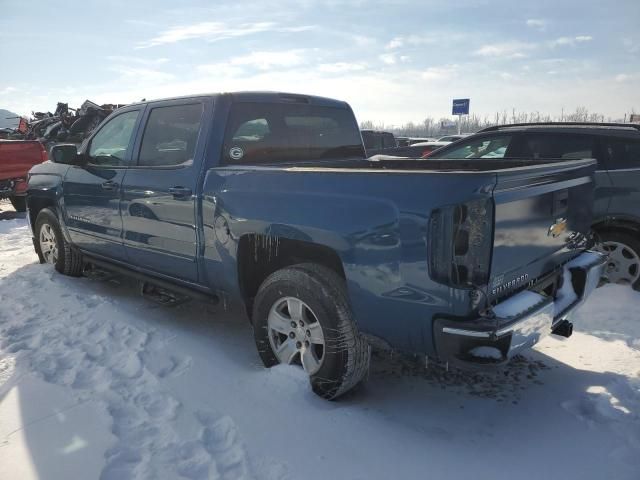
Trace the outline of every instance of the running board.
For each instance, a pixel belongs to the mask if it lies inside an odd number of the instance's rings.
[[[97,269],[106,271],[95,276],[106,280],[114,277],[108,277],[108,272],[133,278],[142,282],[142,286],[141,293],[146,297],[156,301],[162,298],[171,297],[175,299],[168,302],[168,304],[165,300],[157,302],[166,305],[176,305],[192,299],[214,304],[219,304],[219,297],[215,294],[203,292],[183,286],[127,268],[84,254],[83,262],[86,264],[94,265]]]
[[[147,281],[141,281],[141,294],[142,296],[163,306],[173,307],[187,302],[193,299],[189,296],[185,295],[157,286]]]

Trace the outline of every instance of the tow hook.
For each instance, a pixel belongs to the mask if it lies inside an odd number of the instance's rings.
[[[568,338],[572,335],[573,331],[573,324],[567,320],[562,320],[552,331],[553,334],[564,337]]]

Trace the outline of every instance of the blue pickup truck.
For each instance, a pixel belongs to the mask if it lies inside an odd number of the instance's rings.
[[[328,399],[337,398],[360,382],[368,370],[371,346],[390,348],[464,365],[500,365],[550,332],[568,337],[572,332],[571,313],[595,289],[603,267],[603,256],[587,250],[592,216],[594,160],[434,160],[427,163],[401,159],[367,159],[356,120],[348,103],[304,95],[246,92],[177,98],[133,104],[117,110],[79,147],[61,144],[52,149],[51,160],[30,170],[27,205],[36,250],[42,262],[53,264],[63,274],[78,276],[96,267],[139,277],[148,292],[170,292],[243,304],[253,325],[258,351],[266,367],[281,363],[299,364],[309,375],[314,392]]]

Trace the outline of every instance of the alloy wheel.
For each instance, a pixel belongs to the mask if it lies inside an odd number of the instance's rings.
[[[271,308],[267,320],[267,324],[270,344],[273,351],[280,363],[301,365],[310,376],[316,373],[320,368],[324,359],[325,349],[325,340],[321,325],[312,309],[303,301],[294,297],[283,297],[275,302]]]
[[[55,264],[58,259],[58,246],[53,228],[47,223],[42,223],[39,234],[39,243],[42,254],[46,263],[51,264]]]
[[[603,277],[611,283],[629,284],[633,285],[640,277],[640,256],[626,244],[614,241],[605,241],[596,245],[596,250],[607,255],[608,259],[603,272]]]

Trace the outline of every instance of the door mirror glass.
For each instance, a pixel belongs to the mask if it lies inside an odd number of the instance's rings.
[[[80,163],[80,158],[78,154],[76,145],[70,144],[64,144],[62,145],[56,145],[52,147],[51,152],[51,160],[55,163],[65,164],[72,165]]]

